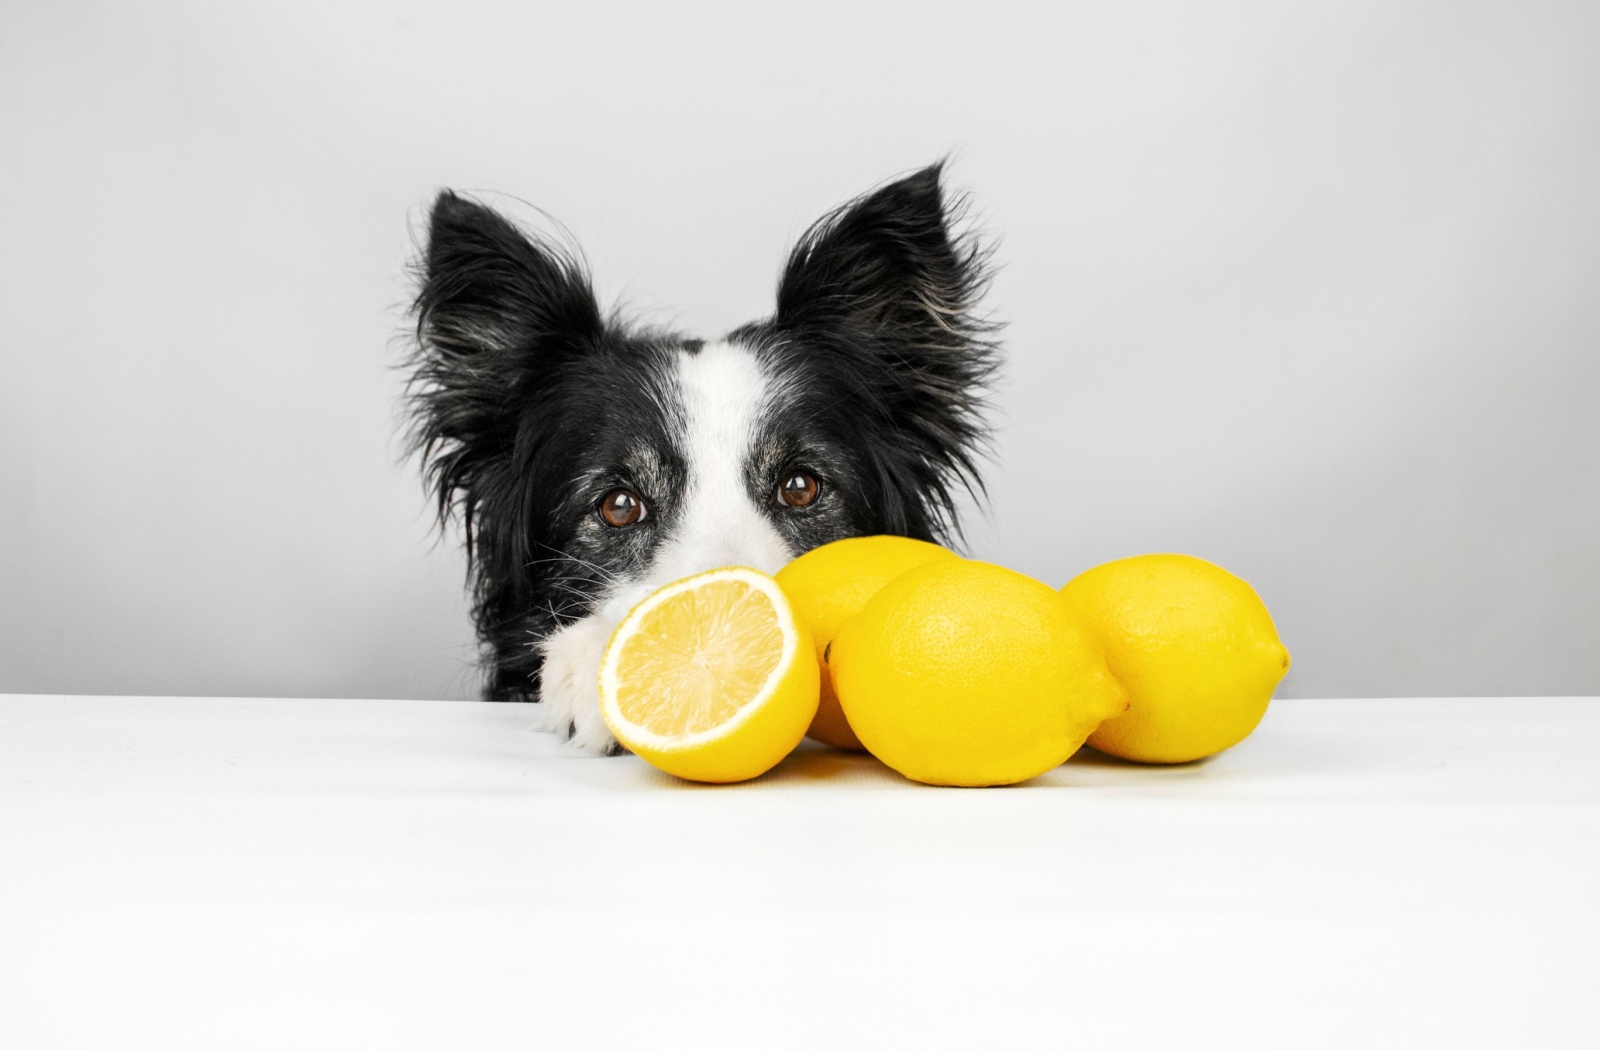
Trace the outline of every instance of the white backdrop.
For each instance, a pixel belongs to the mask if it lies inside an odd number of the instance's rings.
[[[411,236],[437,187],[501,193],[541,206],[568,226],[594,263],[600,295],[707,336],[768,312],[777,268],[795,235],[832,204],[945,154],[1001,248],[992,308],[1011,325],[989,508],[969,529],[969,551],[1058,583],[1099,560],[1170,549],[1218,560],[1258,586],[1297,662],[1279,695],[1600,693],[1600,6],[1588,2],[885,4],[335,4],[84,3],[8,0],[0,30],[0,691],[456,697],[470,695],[474,679],[458,537],[435,543],[414,465],[403,463],[396,407]]]

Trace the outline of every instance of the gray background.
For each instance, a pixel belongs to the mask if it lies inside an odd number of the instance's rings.
[[[1157,549],[1215,559],[1258,586],[1297,662],[1280,695],[1528,694],[1600,692],[1600,297],[1600,7],[1592,3],[1241,3],[660,5],[92,4],[10,0],[0,26],[0,691],[456,697],[470,695],[474,678],[457,537],[437,543],[397,429],[406,262],[427,199],[441,185],[514,195],[560,218],[592,258],[601,297],[695,333],[715,334],[766,312],[783,252],[817,214],[885,179],[954,150],[952,173],[1000,244],[992,309],[1011,325],[988,510],[969,528],[969,551],[1057,583],[1102,560]],[[494,198],[533,222],[528,204]]]

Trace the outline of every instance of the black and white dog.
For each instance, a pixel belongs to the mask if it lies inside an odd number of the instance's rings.
[[[774,315],[711,342],[632,327],[602,314],[585,272],[573,257],[480,204],[445,190],[433,203],[416,301],[417,337],[411,380],[414,439],[443,526],[454,516],[464,527],[488,699],[543,702],[547,727],[593,753],[618,750],[599,714],[597,684],[600,657],[614,627],[636,601],[660,585],[707,568],[739,563],[772,573],[798,553],[841,537],[889,533],[943,541],[955,526],[955,493],[978,484],[976,461],[987,434],[979,410],[997,359],[995,327],[975,312],[986,282],[985,252],[971,237],[954,232],[960,210],[942,188],[939,164],[872,191],[821,219],[805,233],[782,271]]]

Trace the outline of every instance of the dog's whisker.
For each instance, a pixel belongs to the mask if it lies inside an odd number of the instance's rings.
[[[619,575],[611,570],[546,543],[538,544],[556,553],[557,558],[548,560],[557,560],[566,559],[598,573],[607,579],[614,582],[620,579]]]

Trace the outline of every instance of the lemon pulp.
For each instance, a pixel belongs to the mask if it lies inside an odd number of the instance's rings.
[[[811,656],[811,641],[774,579],[753,569],[732,566],[671,583],[635,606],[614,633],[602,661],[600,676],[601,712],[619,742],[660,769],[690,779],[719,782],[748,779],[769,769],[795,748],[815,712],[819,694],[818,672]]]
[[[780,661],[784,640],[768,595],[733,581],[718,581],[684,594],[680,600],[661,603],[643,615],[625,663],[627,674],[618,685],[617,708],[629,722],[662,737],[687,737],[724,725],[758,694]]]

